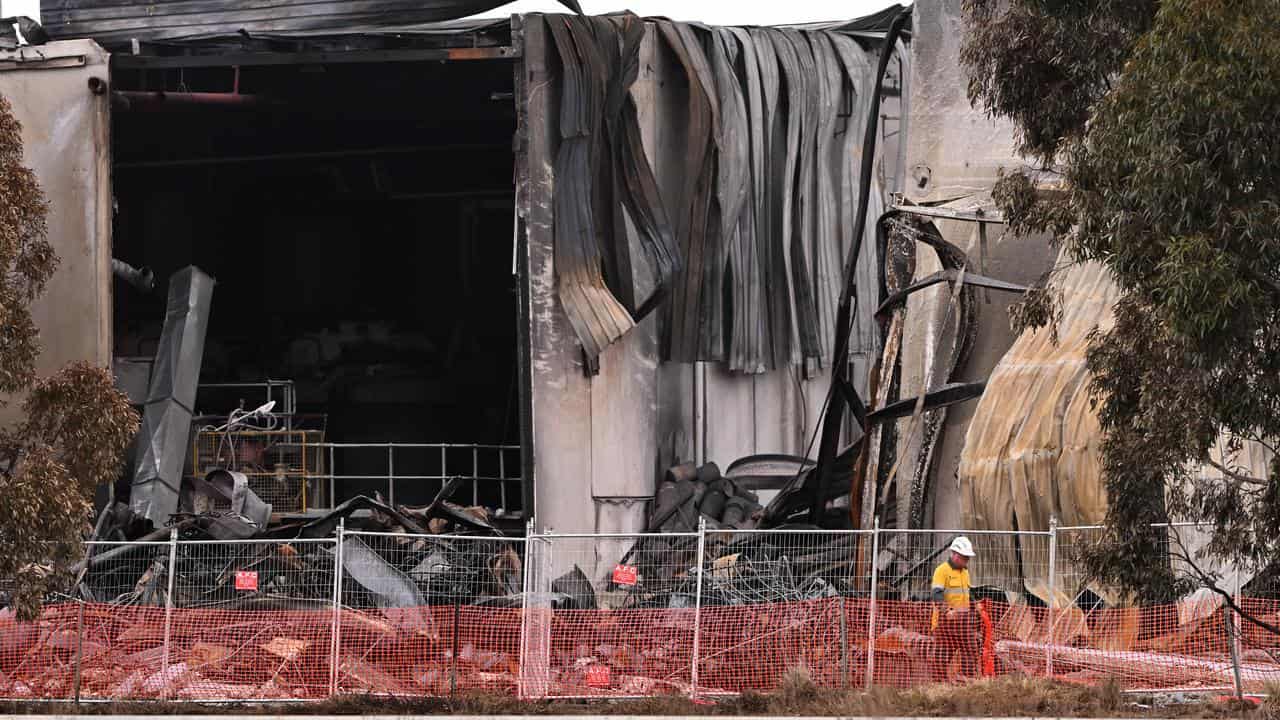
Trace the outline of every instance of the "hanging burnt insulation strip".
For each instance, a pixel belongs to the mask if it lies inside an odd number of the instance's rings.
[[[796,85],[800,94],[799,152],[792,206],[793,220],[792,253],[797,295],[797,315],[800,319],[801,349],[807,375],[811,375],[823,364],[816,295],[814,246],[818,225],[816,189],[817,185],[817,157],[820,107],[819,100],[822,83],[817,74],[817,67],[811,46],[802,32],[784,31],[785,35],[794,51],[798,73]]]
[[[667,21],[657,21],[661,34],[683,68],[689,87],[687,145],[682,176],[684,184],[677,233],[685,263],[684,270],[676,275],[669,310],[669,353],[671,361],[697,362],[705,303],[704,298],[706,266],[709,260],[708,240],[715,175],[715,158],[712,139],[717,115],[709,69],[701,46],[687,26]]]
[[[635,227],[642,255],[647,259],[655,285],[653,292],[637,306],[627,306],[637,321],[651,313],[668,294],[675,274],[681,265],[681,257],[672,226],[660,195],[654,173],[645,153],[639,123],[639,111],[630,90],[639,76],[639,53],[644,34],[644,23],[634,15],[627,15],[595,19],[598,40],[603,46],[611,41],[607,34],[612,31],[621,34],[621,48],[615,71],[611,78],[606,105],[606,147],[614,152],[615,191]],[[615,223],[615,246],[629,256],[630,251],[624,228]],[[634,275],[619,279],[634,289]]]
[[[730,53],[736,56],[736,42],[729,33],[713,30],[706,33],[720,111],[715,141],[718,157],[718,171],[717,202],[721,240],[716,247],[715,263],[708,275],[733,282],[733,297],[745,296],[745,291],[737,287],[746,279],[728,272],[730,255],[740,244],[740,219],[749,194],[748,181],[751,161],[749,145],[750,129],[746,104]],[[709,319],[714,327],[724,328],[725,309],[722,305],[725,294],[722,285],[709,286]],[[728,331],[722,333],[706,332],[703,337],[709,340],[702,354],[703,359],[726,360],[725,340],[734,333]]]
[[[797,259],[795,236],[797,232],[796,188],[800,165],[801,135],[805,105],[803,94],[804,78],[790,41],[780,30],[769,30],[769,36],[780,71],[779,111],[785,122],[777,139],[783,143],[782,163],[775,167],[775,191],[778,195],[775,205],[777,237],[782,249],[781,257],[791,292],[789,307],[792,322],[791,359],[793,363],[803,363],[808,357],[803,351],[806,325],[802,317],[811,297],[796,283],[806,275],[803,269],[796,269]]]
[[[817,463],[813,471],[816,475],[810,511],[810,521],[815,522],[820,520],[825,509],[827,488],[835,477],[834,464],[847,402],[847,394],[837,391],[837,382],[847,381],[848,349],[852,324],[855,270],[855,263],[850,262],[844,267],[844,280],[837,317],[837,334],[832,364],[832,382],[824,415]],[[874,170],[875,145],[877,140],[881,86],[898,37],[910,14],[910,9],[904,9],[894,19],[883,41],[870,98],[865,130],[858,199],[853,235],[854,251],[850,253],[851,258],[858,258],[866,221],[866,214]]]
[[[581,21],[569,16],[547,16],[546,21],[561,61],[562,93],[560,116],[561,143],[556,159],[554,201],[555,223],[555,246],[554,259],[560,300],[590,362],[597,358],[603,349],[626,333],[634,324],[631,317],[606,286],[601,269],[601,253],[597,238],[596,197],[593,187],[598,177],[592,151],[602,118],[604,95],[603,63],[589,34],[570,30]]]
[[[762,92],[754,42],[749,32],[740,28],[727,28],[720,31],[727,59],[740,87],[745,89],[746,151],[745,194],[730,252],[732,330],[730,334],[729,364],[731,370],[752,373],[762,373],[772,365],[772,355],[769,351],[769,325],[764,280],[765,257],[761,255],[759,225],[764,197],[764,146]]]
[[[621,194],[624,190],[619,173],[616,134],[621,107],[615,96],[621,96],[621,60],[620,33],[606,20],[590,18],[567,20],[576,44],[590,44],[596,51],[592,54],[601,62],[600,76],[604,82],[603,104],[600,123],[592,139],[593,214],[596,221],[595,233],[602,256],[605,284],[633,318],[637,306],[630,244],[628,240]]]
[[[763,190],[763,196],[757,209],[756,236],[768,305],[769,343],[770,370],[785,367],[792,362],[793,335],[791,282],[787,273],[786,249],[782,238],[783,228],[782,199],[788,186],[782,179],[787,154],[786,115],[781,108],[781,74],[769,29],[752,29],[751,35],[755,48],[762,92],[763,167],[759,182]]]
[[[853,234],[858,226],[855,220],[853,203],[848,200],[858,186],[863,138],[875,69],[868,60],[866,53],[856,41],[844,35],[831,33],[829,37],[843,67],[846,96],[843,127],[842,174],[839,192],[840,202],[840,237],[848,239],[842,245],[841,268],[852,262],[855,268],[854,283],[857,295],[848,352],[870,359],[878,356],[881,349],[880,329],[868,310],[879,303],[881,264],[880,245],[877,241],[878,226],[865,222],[860,240],[854,239]],[[878,218],[883,213],[884,195],[877,176],[873,176],[871,190],[865,210],[865,217]],[[866,378],[868,368],[850,368],[863,373]],[[849,257],[856,247],[858,254],[856,259]]]
[[[898,224],[891,226],[886,222],[897,214],[891,211],[879,217],[874,227],[877,256],[884,258],[876,286],[877,294],[883,299],[907,286],[915,273],[916,256],[914,239],[903,234]],[[858,527],[869,527],[877,513],[888,513],[888,507],[878,507],[882,470],[893,463],[888,451],[896,441],[896,424],[872,423],[865,442],[865,460],[853,481],[861,498]],[[897,395],[899,382],[899,357],[905,324],[905,304],[892,309],[887,321],[881,318],[884,328],[882,353],[872,374],[871,387],[871,407],[875,409],[887,407]],[[896,512],[882,519],[897,526]],[[897,496],[890,496],[895,505]]]
[[[816,70],[817,99],[819,108],[816,143],[815,229],[811,241],[817,305],[816,309],[820,342],[819,359],[830,356],[834,350],[835,323],[840,287],[844,244],[839,233],[840,214],[836,194],[840,188],[847,156],[838,150],[843,148],[837,137],[838,114],[843,86],[843,70],[826,33],[805,33],[812,49]]]

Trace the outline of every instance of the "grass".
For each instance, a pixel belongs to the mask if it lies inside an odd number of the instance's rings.
[[[447,699],[398,700],[355,695],[314,703],[216,705],[157,703],[91,703],[76,707],[68,703],[0,703],[0,713],[21,714],[61,713],[159,715],[226,714],[253,715],[422,715],[445,714],[495,715],[781,715],[889,717],[973,717],[1178,718],[1239,718],[1247,716],[1252,720],[1280,720],[1280,689],[1260,705],[1210,699],[1174,704],[1160,704],[1151,699],[1124,695],[1117,685],[1085,686],[1012,676],[960,685],[934,685],[905,690],[879,687],[869,692],[824,690],[816,687],[804,669],[786,672],[775,692],[767,694],[749,693],[708,703],[695,703],[686,698],[668,697],[622,701],[552,701],[522,702],[506,696],[478,695]]]

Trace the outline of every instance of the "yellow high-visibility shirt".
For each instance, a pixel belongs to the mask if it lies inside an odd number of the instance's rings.
[[[932,586],[934,590],[941,589],[944,603],[948,608],[959,609],[968,609],[970,602],[970,577],[967,569],[957,569],[952,566],[949,561],[944,561],[935,569],[932,580]]]

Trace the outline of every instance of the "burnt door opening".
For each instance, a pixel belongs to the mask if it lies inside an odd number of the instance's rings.
[[[287,391],[298,428],[323,432],[310,440],[325,443],[311,464],[338,480],[312,486],[309,510],[375,491],[402,504],[424,504],[436,497],[443,476],[483,477],[485,482],[460,482],[453,500],[492,508],[517,525],[523,497],[519,482],[490,481],[498,477],[519,478],[521,472],[517,340],[517,279],[513,276],[513,76],[510,61],[494,59],[459,62],[280,63],[275,65],[137,68],[127,64],[113,69],[114,258],[154,271],[155,288],[148,294],[118,279],[114,289],[114,354],[119,362],[153,357],[164,317],[167,278],[192,263],[216,278],[196,411],[209,419],[256,407],[275,390],[251,387],[266,380],[293,381]],[[196,420],[190,473],[199,469],[200,420]],[[255,455],[262,444],[227,451],[224,443],[205,452]],[[270,475],[271,458],[251,457]]]

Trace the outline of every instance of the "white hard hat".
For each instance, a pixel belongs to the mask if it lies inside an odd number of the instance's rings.
[[[976,555],[971,542],[966,536],[959,536],[951,543],[950,548],[951,551],[967,557],[973,557]]]

